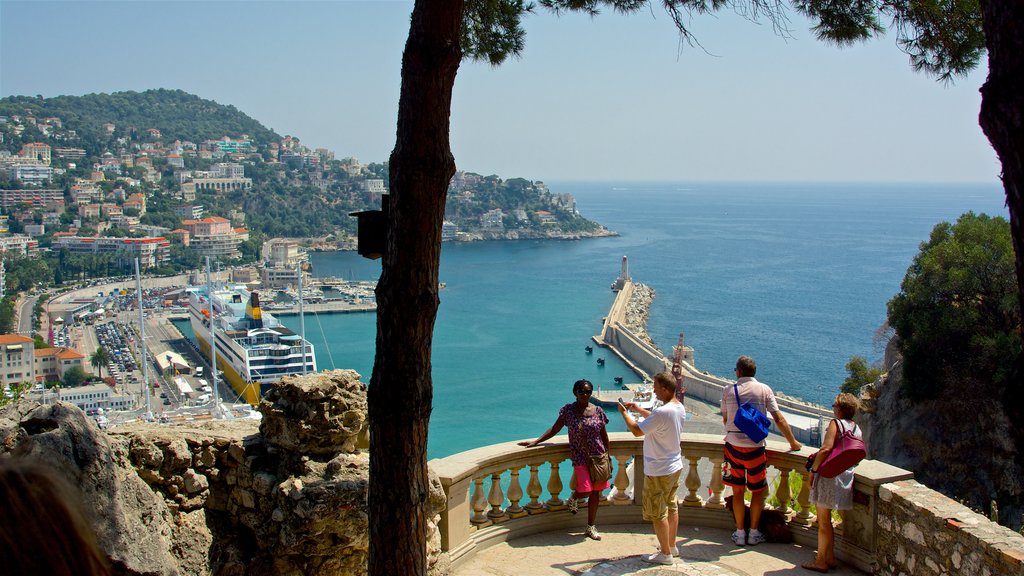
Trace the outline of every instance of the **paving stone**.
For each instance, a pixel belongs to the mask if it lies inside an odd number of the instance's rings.
[[[764,544],[754,547],[737,547],[731,543],[729,530],[680,526],[678,542],[681,555],[672,566],[648,564],[641,556],[655,552],[656,542],[650,525],[620,525],[602,526],[598,523],[603,539],[597,542],[585,538],[581,530],[560,530],[526,536],[499,544],[479,552],[453,572],[453,576],[631,576],[756,576],[794,572],[801,573],[800,564],[813,558],[815,549],[792,544]],[[857,576],[864,574],[846,565],[830,573],[834,576]]]

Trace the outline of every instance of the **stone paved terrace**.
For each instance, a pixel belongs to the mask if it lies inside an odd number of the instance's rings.
[[[454,576],[625,576],[629,575],[658,576],[763,576],[815,574],[800,567],[802,563],[814,557],[814,547],[795,544],[768,544],[743,548],[732,545],[729,529],[680,526],[678,541],[680,557],[673,566],[652,565],[641,560],[641,555],[654,552],[656,545],[651,526],[647,524],[626,524],[600,527],[600,514],[597,521],[603,537],[599,543],[583,536],[583,523],[576,527],[534,534],[501,543],[478,553],[454,571]],[[836,576],[851,576],[865,574],[852,566],[842,565],[829,573]]]

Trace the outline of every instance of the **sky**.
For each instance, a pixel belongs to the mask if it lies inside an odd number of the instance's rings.
[[[521,56],[497,67],[465,60],[459,70],[453,97],[450,141],[459,170],[538,180],[636,181],[998,182],[999,163],[976,121],[987,64],[950,86],[913,70],[891,35],[843,49],[817,42],[804,19],[790,13],[790,37],[779,36],[767,22],[753,23],[731,11],[692,17],[690,28],[703,47],[683,46],[668,16],[657,5],[635,14],[555,15],[540,8],[525,19],[526,47]],[[281,134],[367,162],[385,162],[394,146],[401,63],[412,3],[403,1],[212,1],[0,0],[0,95],[54,96],[160,88],[177,89],[235,107]]]

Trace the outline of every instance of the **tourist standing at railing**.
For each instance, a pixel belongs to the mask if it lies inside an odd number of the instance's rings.
[[[836,418],[830,422],[821,448],[816,454],[810,469],[811,479],[810,501],[817,507],[818,535],[816,560],[802,564],[805,569],[823,573],[837,566],[834,554],[834,535],[832,521],[832,510],[848,510],[852,508],[852,499],[854,476],[854,471],[852,467],[831,478],[820,477],[817,473],[818,467],[827,459],[839,434],[839,421],[843,429],[850,431],[856,437],[861,439],[861,431],[853,420],[859,407],[859,400],[850,393],[842,393],[837,396],[832,406]]]
[[[646,562],[669,565],[673,564],[673,555],[677,552],[675,541],[678,530],[678,506],[677,495],[680,475],[683,468],[680,439],[684,426],[686,414],[685,408],[675,394],[677,383],[672,373],[662,372],[654,376],[653,394],[664,404],[649,411],[632,402],[619,404],[619,409],[629,430],[637,437],[643,436],[644,471],[645,475],[642,506],[644,519],[652,522],[659,546],[658,552],[642,557]],[[645,419],[638,423],[627,410],[636,412]]]
[[[576,490],[567,501],[568,508],[572,514],[576,514],[580,503],[588,497],[588,526],[584,535],[595,540],[601,540],[601,536],[596,528],[596,520],[600,499],[601,491],[608,488],[610,479],[597,484],[591,481],[588,464],[592,456],[598,456],[608,452],[609,440],[606,427],[609,419],[601,408],[590,403],[593,387],[591,382],[585,379],[574,382],[573,390],[576,400],[563,406],[559,411],[558,418],[548,431],[533,441],[522,441],[517,444],[526,447],[534,447],[557,434],[564,426],[568,427],[569,446],[571,459],[576,476]]]
[[[763,414],[770,413],[794,452],[803,446],[796,440],[790,427],[779,409],[772,389],[754,378],[756,371],[756,362],[748,356],[741,356],[737,361],[735,370],[737,378],[735,385],[724,388],[720,406],[726,432],[723,471],[723,482],[732,487],[733,494],[732,503],[736,529],[732,536],[733,542],[739,546],[761,544],[766,538],[757,528],[764,506],[767,484],[766,478],[767,462],[764,439],[756,443],[737,428],[733,421],[739,405],[750,403]],[[745,492],[748,488],[751,492],[750,513],[750,534],[745,531]]]

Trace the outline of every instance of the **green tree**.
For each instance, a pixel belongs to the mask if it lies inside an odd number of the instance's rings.
[[[82,385],[87,380],[88,376],[80,366],[74,366],[65,371],[63,378],[63,384],[67,387],[77,387]]]
[[[841,387],[841,392],[859,395],[861,389],[865,384],[869,384],[876,381],[882,374],[881,368],[874,366],[870,366],[865,358],[860,356],[854,356],[846,363],[845,368],[848,374]]]
[[[102,373],[103,367],[107,365],[110,361],[110,357],[105,348],[98,346],[94,353],[90,357],[89,361],[91,366],[95,369],[98,369],[98,374],[102,379]]]
[[[1021,310],[1016,294],[1013,247],[1008,223],[1004,218],[968,213],[961,216],[954,225],[944,222],[935,226],[928,241],[922,244],[902,283],[900,292],[888,304],[889,322],[896,331],[904,361],[904,391],[912,401],[937,396],[946,388],[984,380],[986,387],[993,387],[1002,393],[1011,381],[1012,362],[1021,352]]]
[[[51,347],[46,341],[41,334],[36,334],[33,336],[34,344],[34,348],[37,350],[46,349]]]

